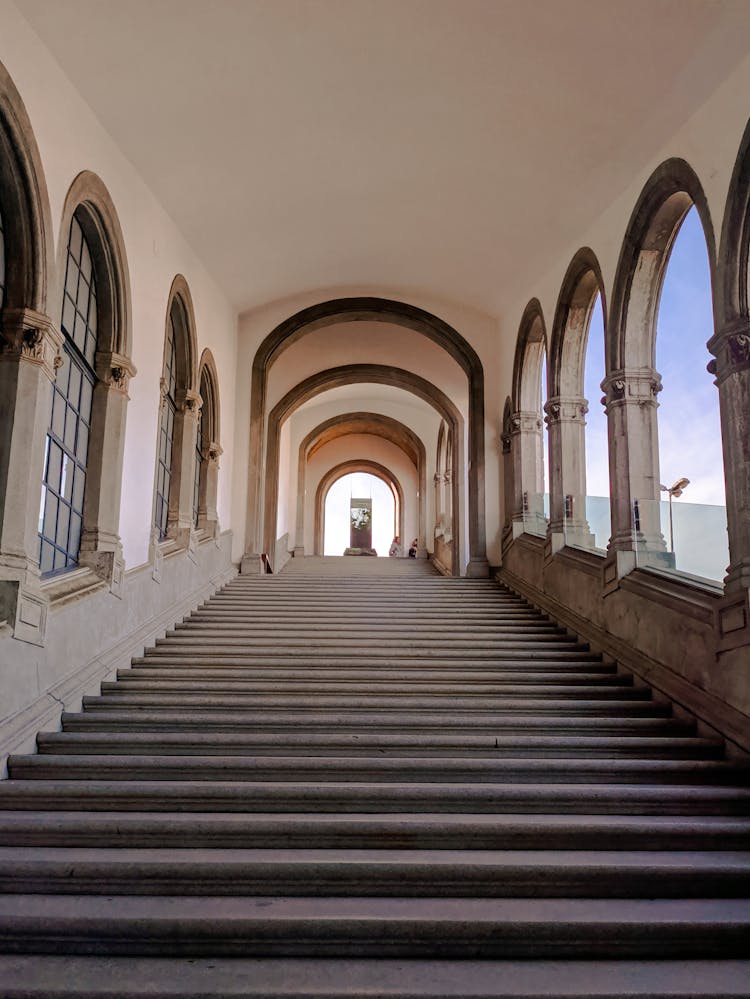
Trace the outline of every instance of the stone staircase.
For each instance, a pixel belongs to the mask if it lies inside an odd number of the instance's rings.
[[[489,581],[440,578],[424,560],[293,559],[279,576],[237,578],[71,714],[63,714],[62,732],[38,735],[38,754],[10,758],[10,779],[0,784],[0,992],[3,999],[290,997],[579,997],[749,997],[750,976],[750,790],[746,765],[727,760],[721,740],[698,734],[695,724],[517,597]]]

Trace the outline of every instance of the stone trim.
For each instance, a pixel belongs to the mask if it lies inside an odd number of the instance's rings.
[[[0,211],[2,211],[7,242],[5,300],[6,309],[26,309],[43,314],[48,311],[48,285],[54,278],[55,264],[53,228],[47,186],[41,158],[29,117],[22,99],[4,65],[0,62]]]

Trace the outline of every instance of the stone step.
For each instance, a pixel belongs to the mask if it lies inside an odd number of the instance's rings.
[[[584,692],[590,689],[609,691],[624,689],[632,693],[643,688],[633,688],[633,678],[625,674],[581,674],[577,675],[545,673],[527,675],[522,682],[516,674],[471,681],[465,680],[460,684],[424,679],[417,676],[392,680],[382,678],[362,680],[357,678],[317,678],[308,680],[268,677],[250,679],[222,671],[191,671],[161,668],[144,674],[143,670],[120,670],[116,681],[104,681],[101,686],[102,693],[164,691],[205,692],[312,693],[360,693],[420,695],[425,694],[447,695],[458,688],[463,696],[503,694],[507,689],[539,690],[551,688],[580,689]]]
[[[632,851],[623,857],[619,851],[514,851],[387,849],[338,851],[314,849],[209,849],[69,847],[0,847],[0,894],[97,894],[106,883],[108,895],[295,896],[408,897],[471,898],[740,898],[750,891],[750,851]]]
[[[313,695],[320,704],[320,699],[328,696],[357,697],[371,693],[368,699],[376,705],[383,699],[409,701],[415,698],[422,700],[452,698],[455,704],[474,704],[479,697],[490,707],[495,697],[542,696],[549,694],[559,699],[577,697],[615,699],[622,696],[628,699],[651,699],[650,688],[636,687],[624,679],[617,683],[611,677],[595,678],[593,682],[571,683],[568,677],[553,677],[550,682],[537,677],[524,682],[516,676],[505,683],[489,683],[463,684],[455,692],[455,685],[413,681],[387,684],[350,683],[329,681],[301,682],[246,681],[241,679],[195,678],[189,680],[166,677],[142,679],[136,676],[112,681],[104,681],[101,685],[102,696],[128,696],[133,693],[167,693],[188,694],[205,693],[213,696],[247,694],[258,704],[271,703],[279,696],[285,700]]]
[[[745,957],[750,936],[750,902],[738,899],[503,899],[258,897],[102,896],[33,894],[0,896],[0,950],[4,953],[50,953],[89,954],[187,956],[277,956],[489,958],[714,958]]]
[[[0,979],[4,984],[3,999],[71,999],[71,982],[86,999],[350,999],[354,995],[385,999],[654,999],[657,995],[677,999],[749,999],[747,963],[739,960],[567,960],[561,961],[366,959],[285,958],[277,959],[228,958],[141,958],[136,962],[127,957],[47,956],[0,956]]]
[[[583,759],[558,757],[543,759],[513,757],[457,759],[444,758],[309,756],[169,756],[165,758],[129,755],[36,755],[10,755],[8,763],[10,777],[15,780],[47,780],[200,781],[242,782],[246,781],[339,783],[343,781],[388,783],[477,784],[546,783],[579,784],[641,784],[653,781],[662,785],[685,784],[740,786],[747,780],[748,770],[721,760],[699,760]]]
[[[195,731],[189,732],[42,732],[36,737],[39,754],[87,754],[214,755],[249,753],[261,755],[287,755],[291,752],[325,755],[367,755],[372,754],[450,757],[454,758],[479,755],[552,757],[562,755],[571,758],[593,757],[610,758],[637,756],[646,759],[699,759],[724,757],[722,741],[703,738],[616,736],[515,735],[509,736],[480,736],[469,734],[392,733],[384,734],[368,731],[356,734],[337,733],[321,734],[299,732],[269,733],[232,733]]]
[[[650,701],[648,690],[617,688],[610,691],[595,688],[553,687],[540,689],[509,688],[500,697],[457,695],[450,697],[402,694],[397,696],[344,694],[330,695],[230,694],[150,693],[111,693],[83,698],[84,711],[92,711],[123,708],[195,708],[205,712],[228,710],[235,712],[242,710],[271,713],[319,711],[344,711],[354,716],[359,712],[428,711],[462,712],[486,719],[496,714],[530,712],[580,714],[668,716],[670,706]]]
[[[428,713],[442,717],[438,723],[444,724],[461,716],[463,724],[491,724],[504,715],[524,714],[616,716],[622,718],[642,716],[660,718],[669,717],[670,705],[653,702],[644,697],[626,698],[627,690],[605,696],[587,693],[586,700],[578,689],[568,697],[556,695],[555,688],[536,697],[521,693],[492,697],[458,697],[382,696],[360,697],[356,694],[279,696],[275,695],[159,693],[108,694],[83,698],[84,713],[129,710],[135,712],[188,710],[206,715],[230,713],[235,716],[241,712],[246,715],[246,724],[285,725],[289,714],[303,718],[327,716],[331,722],[350,726],[373,720],[398,724],[396,719],[407,713]]]
[[[433,651],[432,643],[440,642],[437,650],[468,651],[477,650],[491,652],[497,649],[510,649],[521,648],[527,652],[550,650],[573,652],[589,651],[588,644],[574,641],[564,634],[530,638],[516,635],[510,635],[490,641],[479,638],[462,637],[458,635],[422,640],[372,632],[372,643],[363,635],[352,638],[321,635],[309,636],[302,633],[297,635],[274,631],[254,636],[251,644],[257,648],[267,647],[272,649],[293,648],[309,649],[312,643],[318,649],[340,649],[350,655],[371,655],[373,642],[380,652],[385,649],[397,649],[407,652]],[[169,647],[173,653],[177,648],[187,653],[203,645],[220,650],[250,644],[250,637],[237,636],[218,630],[209,634],[180,634],[156,639],[156,647]]]
[[[52,811],[0,810],[0,846],[18,846],[171,848],[282,849],[324,849],[340,851],[363,849],[488,850],[599,850],[604,843],[609,850],[676,851],[712,849],[750,851],[750,817],[598,814],[555,814],[369,813],[364,815],[342,813],[178,812],[111,811],[105,808],[89,812],[62,809]]]
[[[383,669],[430,670],[444,669],[461,670],[490,670],[565,669],[603,670],[612,668],[602,664],[600,656],[591,652],[566,652],[555,649],[542,652],[528,653],[521,649],[508,652],[496,649],[467,655],[438,651],[423,652],[418,655],[405,656],[371,649],[366,656],[351,655],[344,650],[320,652],[313,648],[305,650],[304,655],[297,652],[276,653],[272,650],[260,651],[250,647],[229,652],[224,651],[214,652],[204,649],[174,652],[164,646],[148,648],[144,656],[133,657],[132,664],[156,666],[166,664],[188,667],[199,665],[274,667],[288,667],[316,671],[321,668],[379,670]]]
[[[568,702],[556,713],[447,712],[410,711],[306,712],[210,712],[196,709],[189,711],[110,708],[80,713],[63,712],[61,719],[64,731],[96,730],[101,731],[180,731],[189,730],[241,732],[315,732],[360,734],[367,731],[392,732],[436,732],[462,734],[469,728],[472,734],[527,733],[536,729],[548,733],[589,734],[593,733],[630,734],[688,735],[695,733],[695,723],[670,717],[668,707],[650,715],[610,715],[575,713]]]
[[[117,679],[126,682],[137,679],[216,679],[315,684],[328,682],[365,683],[369,687],[392,683],[415,684],[440,683],[456,690],[456,685],[473,684],[479,685],[518,682],[519,678],[542,682],[595,684],[601,681],[630,685],[634,682],[632,674],[617,672],[613,665],[563,663],[552,666],[545,664],[522,664],[504,663],[500,666],[484,665],[483,669],[425,668],[413,666],[395,670],[384,667],[337,667],[293,668],[268,665],[248,666],[212,666],[144,657],[140,657],[128,668],[117,670]]]
[[[524,624],[501,625],[478,624],[467,627],[463,621],[458,629],[455,624],[428,626],[412,623],[408,628],[412,643],[440,641],[446,638],[458,642],[483,640],[487,643],[528,638],[539,642],[559,639],[570,641],[570,637],[564,630],[554,625]],[[323,638],[353,639],[377,642],[383,639],[402,639],[403,625],[391,622],[374,625],[365,621],[343,623],[337,619],[301,624],[291,617],[283,626],[284,635],[290,638],[302,635],[313,641]],[[166,630],[166,637],[191,638],[241,638],[256,639],[276,637],[279,627],[277,623],[263,625],[260,621],[247,623],[231,621],[217,622],[186,621]]]
[[[740,787],[654,782],[650,784],[566,783],[458,783],[338,782],[250,781],[130,780],[16,779],[0,783],[0,808],[28,809],[170,811],[309,812],[313,811],[384,812],[457,812],[550,814],[715,815],[750,816],[750,788]]]

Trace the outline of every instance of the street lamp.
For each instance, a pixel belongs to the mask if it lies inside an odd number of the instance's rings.
[[[668,493],[669,503],[670,544],[670,550],[673,555],[674,553],[673,523],[672,504],[673,497],[679,497],[690,482],[689,478],[683,477],[675,482],[671,488],[660,484],[660,490]]]

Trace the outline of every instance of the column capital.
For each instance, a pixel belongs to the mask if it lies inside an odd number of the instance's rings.
[[[218,463],[218,460],[223,453],[223,449],[217,442],[210,442],[207,447],[205,457],[209,461]]]
[[[63,340],[62,334],[47,315],[28,309],[5,309],[2,314],[2,328],[0,332],[0,360],[15,362],[24,361],[40,365],[50,381],[54,381],[56,369],[62,363],[59,355]]]
[[[95,363],[97,375],[99,379],[114,390],[127,394],[130,379],[135,376],[137,370],[130,359],[123,355],[113,351],[99,351],[96,355]]]
[[[573,396],[565,397],[560,396],[551,398],[544,404],[545,422],[548,426],[557,423],[567,422],[572,423],[585,423],[585,417],[588,412],[588,400],[580,396]]]
[[[522,433],[533,433],[542,429],[542,420],[541,413],[534,410],[530,411],[525,411],[521,410],[511,414],[510,419],[511,435],[516,435]]]
[[[731,375],[744,370],[750,370],[750,319],[742,317],[728,323],[711,338],[707,345],[709,350],[714,356],[707,366],[708,372],[716,377],[717,386]]]
[[[663,387],[660,374],[652,367],[621,369],[610,373],[601,383],[601,387],[605,394],[602,400],[602,405],[606,408],[619,405],[657,405],[656,398]]]
[[[181,403],[181,408],[186,416],[191,416],[197,419],[203,406],[203,400],[200,394],[192,390],[186,390]]]

